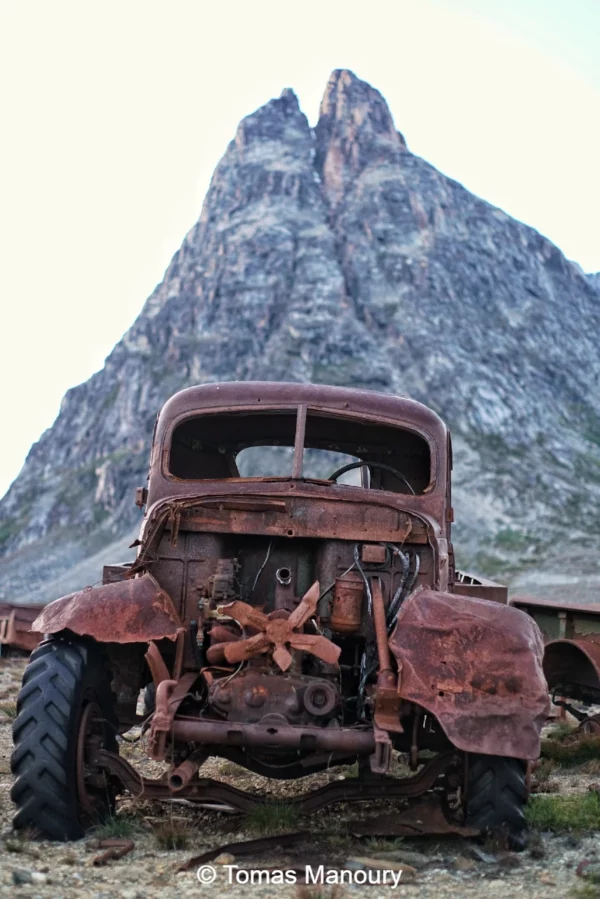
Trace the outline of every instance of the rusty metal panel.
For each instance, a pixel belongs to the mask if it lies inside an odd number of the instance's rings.
[[[0,603],[0,644],[23,651],[30,652],[34,650],[42,638],[42,633],[31,631],[32,622],[36,619],[43,606],[39,605],[20,605]]]
[[[426,539],[423,523],[405,513],[383,504],[378,505],[376,495],[367,502],[363,493],[359,501],[339,503],[338,498],[316,500],[289,496],[285,504],[272,511],[256,511],[252,509],[231,508],[231,502],[221,501],[217,507],[200,503],[180,511],[179,530],[197,530],[215,533],[254,534],[292,538],[310,538],[381,541],[402,543],[409,538],[413,542],[412,530],[422,539]],[[289,482],[285,487],[285,492],[290,493]]]
[[[542,636],[530,617],[516,609],[498,604],[425,589],[412,594],[403,604],[389,643],[400,670],[399,692],[401,697],[420,705],[435,716],[453,744],[464,751],[529,759],[539,755],[541,729],[549,710],[548,691],[542,668],[543,646]]]
[[[509,604],[520,609],[533,617],[543,633],[546,642],[559,638],[564,639],[577,640],[581,638],[595,640],[600,642],[600,604],[574,604],[567,602],[550,601],[533,598],[516,596],[510,599]]]
[[[387,556],[386,553],[386,547],[380,544],[366,544],[362,547],[361,554],[361,558],[363,563],[383,565],[386,561]]]
[[[146,572],[143,576],[120,582],[86,588],[57,600],[47,605],[33,623],[33,629],[43,633],[55,633],[68,629],[77,634],[90,636],[101,642],[132,643],[167,638],[174,640],[183,626],[170,597],[150,574]]]
[[[334,632],[346,634],[357,633],[360,629],[362,621],[362,614],[365,588],[362,576],[354,571],[345,573],[342,577],[335,579],[333,593],[333,598],[329,623]]]
[[[562,639],[549,641],[546,645],[544,657],[544,671],[550,688],[559,690],[562,694],[585,699],[595,702],[600,702],[600,635],[595,634],[591,637],[574,640]]]
[[[508,591],[507,587],[500,585],[482,585],[455,583],[454,588],[454,593],[477,599],[498,603],[506,605],[508,597]]]
[[[535,597],[523,596],[512,596],[508,604],[527,611],[531,606],[532,612],[536,609],[545,609],[557,613],[560,611],[566,611],[570,613],[580,612],[586,615],[600,615],[600,603],[588,603],[584,604],[572,603],[568,601],[564,603],[556,600],[548,600]]]
[[[506,586],[484,578],[466,572],[456,571],[456,575],[453,588],[454,593],[484,600],[507,604],[508,600],[508,590]]]
[[[113,583],[125,580],[127,577],[132,563],[123,563],[121,564],[112,564],[103,566],[102,583],[104,584]]]
[[[282,671],[287,671],[292,664],[293,658],[291,650],[298,650],[309,653],[329,664],[336,664],[341,651],[339,647],[324,636],[303,633],[300,629],[315,614],[319,596],[319,583],[314,582],[292,614],[279,610],[266,615],[255,607],[238,600],[218,608],[221,613],[233,619],[245,628],[253,628],[258,632],[253,636],[224,644],[223,651],[228,662],[236,664],[258,655],[268,652],[272,654],[273,660]]]
[[[600,702],[600,603],[578,604],[517,596],[510,599],[510,605],[527,612],[541,629],[546,645],[544,657],[544,671],[551,691],[558,690],[562,695],[591,702]]]

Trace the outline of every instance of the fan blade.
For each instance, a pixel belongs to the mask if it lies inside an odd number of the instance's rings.
[[[228,616],[244,626],[249,626],[261,631],[265,631],[268,621],[267,616],[259,610],[247,603],[237,600],[226,605],[217,607],[219,614]]]
[[[280,669],[285,672],[290,666],[292,662],[292,655],[282,643],[275,648],[273,655],[273,659]]]
[[[315,614],[320,593],[320,585],[316,580],[305,594],[297,608],[293,611],[288,619],[291,628],[298,629],[310,618]]]
[[[246,660],[265,651],[269,646],[270,642],[265,634],[260,633],[249,638],[230,643],[222,644],[225,657],[228,662],[235,664]]]
[[[302,651],[310,653],[325,662],[331,664],[336,664],[339,658],[342,649],[325,637],[319,635],[297,634],[293,634],[289,642],[291,647]]]

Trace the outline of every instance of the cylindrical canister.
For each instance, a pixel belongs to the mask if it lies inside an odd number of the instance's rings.
[[[330,627],[334,632],[345,633],[354,633],[360,629],[364,591],[364,583],[361,575],[357,572],[352,571],[335,580],[333,600],[330,621]]]

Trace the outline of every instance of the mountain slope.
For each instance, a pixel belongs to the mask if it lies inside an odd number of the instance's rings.
[[[0,505],[0,596],[44,600],[98,578],[107,547],[122,556],[139,520],[132,489],[144,479],[153,420],[162,402],[174,391],[195,382],[234,379],[280,379],[353,385],[408,394],[436,408],[454,429],[458,559],[496,574],[554,567],[559,575],[567,557],[577,557],[578,570],[593,562],[589,548],[600,524],[600,363],[598,355],[600,300],[591,282],[546,239],[465,190],[408,150],[380,93],[344,70],[334,72],[327,86],[317,127],[312,132],[290,89],[243,120],[215,172],[201,214],[134,324],[110,354],[102,371],[66,394],[57,421],[32,448],[22,471]]]

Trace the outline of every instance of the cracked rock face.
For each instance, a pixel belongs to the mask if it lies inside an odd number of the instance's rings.
[[[600,283],[597,275],[586,276],[546,239],[475,196],[409,151],[381,94],[346,70],[331,74],[314,131],[290,89],[243,120],[215,172],[201,214],[131,328],[110,354],[102,371],[66,394],[56,423],[33,446],[22,471],[0,504],[0,598],[44,601],[98,579],[102,562],[127,558],[140,516],[133,504],[134,487],[144,482],[153,422],[160,406],[174,391],[199,382],[238,379],[315,381],[407,394],[430,405],[446,419],[455,434],[456,555],[462,566],[545,590],[575,572],[569,594],[581,599],[586,590],[580,575],[593,579],[600,504]]]

